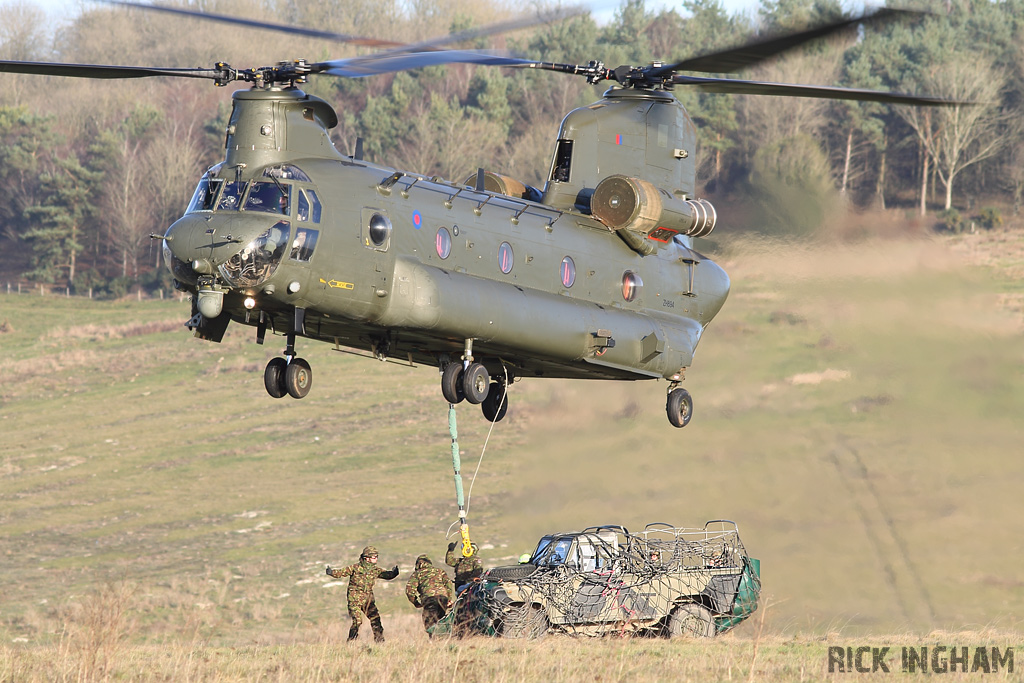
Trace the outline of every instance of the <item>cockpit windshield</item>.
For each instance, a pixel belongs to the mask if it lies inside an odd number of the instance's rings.
[[[245,202],[244,209],[250,211],[257,211],[287,215],[289,211],[289,196],[288,187],[278,182],[253,182]]]
[[[238,210],[240,203],[242,194],[245,188],[245,182],[231,181],[224,184],[224,188],[218,206],[218,210]]]

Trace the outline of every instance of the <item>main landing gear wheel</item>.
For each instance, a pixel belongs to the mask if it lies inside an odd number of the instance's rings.
[[[491,383],[487,396],[480,405],[484,416],[489,422],[497,422],[502,420],[506,414],[508,406],[508,401],[505,386],[501,383],[496,381]]]
[[[308,362],[301,358],[294,358],[288,364],[284,374],[284,383],[288,394],[295,398],[299,399],[305,397],[310,391],[312,384],[312,373],[311,368]]]
[[[485,367],[479,363],[472,363],[465,369],[462,380],[463,392],[467,401],[473,404],[480,404],[487,398],[490,387],[490,377]]]
[[[463,368],[461,362],[450,362],[444,369],[442,373],[441,384],[442,393],[445,399],[451,404],[459,404],[465,397],[463,386]]]
[[[285,385],[284,378],[287,367],[287,360],[281,357],[277,357],[270,360],[267,365],[264,373],[265,387],[269,395],[274,398],[282,398],[288,393]]]
[[[693,403],[692,398],[688,391],[680,387],[669,392],[666,407],[668,418],[671,424],[678,428],[685,427],[689,422],[692,416],[693,408]]]

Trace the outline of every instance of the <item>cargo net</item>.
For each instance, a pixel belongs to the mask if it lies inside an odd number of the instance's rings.
[[[453,611],[435,627],[435,634],[482,635],[522,638],[538,637],[552,631],[576,635],[648,635],[710,637],[735,627],[756,610],[760,591],[759,562],[747,556],[734,522],[714,521],[701,528],[679,528],[664,524],[649,524],[642,533],[632,534],[622,527],[593,527],[582,531],[542,537],[528,564],[493,568],[459,592]]]

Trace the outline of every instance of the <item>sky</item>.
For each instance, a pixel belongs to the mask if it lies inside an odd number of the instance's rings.
[[[83,0],[35,0],[30,3],[41,8],[54,20],[58,20],[69,15],[73,15],[79,11],[83,4]],[[600,2],[583,3],[594,8],[592,14],[597,22],[601,24],[612,19],[621,2],[617,0],[608,0]],[[732,14],[747,12],[756,12],[759,5],[759,0],[722,0],[722,4],[727,11]],[[660,2],[656,0],[648,0],[647,5],[649,10],[658,12],[662,7],[669,8],[673,7],[681,8],[681,4],[670,2]]]

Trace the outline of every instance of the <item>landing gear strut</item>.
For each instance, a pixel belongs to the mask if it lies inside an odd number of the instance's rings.
[[[311,367],[305,359],[296,357],[295,346],[296,333],[292,331],[286,335],[287,342],[283,357],[277,357],[270,360],[266,367],[264,375],[265,387],[269,395],[274,398],[282,398],[287,394],[297,399],[305,397],[310,391],[312,384],[312,372]],[[297,308],[295,312],[295,328],[301,330],[303,325],[304,309]],[[265,328],[258,329],[258,344],[262,339],[262,333]]]
[[[492,380],[485,366],[474,360],[472,353],[472,339],[466,339],[462,360],[449,362],[442,370],[441,383],[442,394],[448,403],[454,405],[466,400],[470,403],[480,405],[485,418],[492,422],[500,421],[506,414],[508,401],[506,393],[506,381],[502,379]]]

